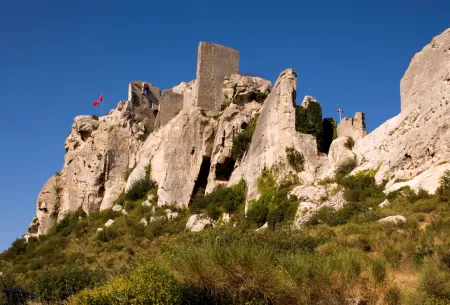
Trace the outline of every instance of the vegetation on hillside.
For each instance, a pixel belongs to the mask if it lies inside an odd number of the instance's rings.
[[[234,160],[238,160],[242,159],[245,153],[247,152],[250,145],[253,134],[256,128],[256,125],[259,115],[258,113],[254,118],[251,119],[248,125],[244,128],[233,138],[232,155],[232,159]]]
[[[322,109],[320,104],[316,102],[309,102],[307,109],[300,105],[296,105],[296,113],[295,127],[297,131],[303,133],[312,135],[316,138],[317,142],[317,147],[318,151],[324,153],[328,153],[330,145],[333,140],[337,138],[337,126],[335,120],[332,118],[325,118],[322,122]]]
[[[59,304],[64,301],[69,304],[347,304],[351,299],[363,304],[450,304],[450,171],[445,174],[435,195],[431,195],[422,190],[416,193],[407,187],[385,195],[383,185],[377,185],[374,178],[376,170],[360,172],[352,176],[345,176],[354,167],[350,161],[338,170],[335,180],[348,203],[338,212],[327,207],[318,211],[302,229],[292,230],[290,225],[299,204],[294,196],[288,199],[286,195],[293,186],[288,184],[279,185],[273,172],[265,170],[257,182],[262,196],[249,204],[247,217],[244,217],[245,187],[243,182],[231,188],[220,188],[213,193],[195,198],[189,210],[176,210],[181,215],[171,220],[159,217],[165,214],[165,208],[148,207],[141,204],[154,189],[139,188],[143,191],[138,197],[121,196],[121,204],[127,207],[128,214],[107,210],[87,215],[80,210],[68,215],[51,229],[47,235],[29,239],[28,243],[18,240],[0,256],[0,288],[24,289],[36,293],[39,299],[50,304]],[[189,214],[196,212],[205,213],[212,216],[227,212],[233,215],[230,223],[196,233],[183,231]],[[406,222],[397,224],[376,222],[382,217],[401,214],[407,218]],[[97,230],[109,219],[115,219],[106,239]],[[270,228],[257,232],[253,231],[267,221]],[[387,198],[391,204],[382,208],[377,205]],[[140,221],[143,217],[149,222],[146,228]]]

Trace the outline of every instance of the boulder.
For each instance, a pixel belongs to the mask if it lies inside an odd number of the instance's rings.
[[[387,200],[389,199],[385,199],[382,203],[379,204],[379,207],[385,207],[389,205],[391,203]]]
[[[114,220],[113,219],[109,219],[104,225],[106,227],[110,227],[114,222]]]
[[[201,231],[207,227],[211,227],[214,226],[213,221],[211,218],[205,217],[202,215],[196,214],[192,214],[189,218],[186,224],[186,230],[189,231],[196,232]]]
[[[123,210],[123,207],[120,205],[117,204],[113,206],[112,209],[114,211],[119,212]]]
[[[378,222],[385,223],[393,223],[397,224],[401,222],[406,222],[406,218],[404,216],[398,215],[394,215],[396,216],[390,216],[383,218],[379,220],[378,221]]]
[[[298,200],[303,201],[317,202],[321,201],[321,199],[327,198],[329,194],[328,193],[324,186],[308,185],[302,185],[295,187],[288,195],[288,197],[293,196],[295,196]]]

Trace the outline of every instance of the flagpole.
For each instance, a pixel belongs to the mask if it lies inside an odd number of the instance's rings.
[[[101,109],[100,113],[100,116],[104,115],[103,114],[103,102],[100,103],[101,105],[100,111]],[[103,98],[103,93],[101,95]]]
[[[339,111],[340,121],[341,123],[341,111]]]

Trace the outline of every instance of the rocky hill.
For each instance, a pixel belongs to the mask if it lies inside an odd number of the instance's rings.
[[[37,199],[37,213],[25,237],[14,241],[9,249],[0,254],[0,304],[18,303],[17,298],[31,299],[44,304],[409,304],[450,304],[450,167],[448,123],[450,94],[450,30],[446,30],[415,56],[401,82],[401,112],[368,135],[365,126],[365,114],[361,111],[337,124],[332,118],[322,118],[322,107],[314,97],[306,96],[298,105],[296,101],[297,75],[292,69],[283,70],[275,84],[261,78],[239,74],[239,53],[235,50],[209,43],[200,42],[196,80],[162,91],[150,83],[134,81],[129,84],[128,101],[121,101],[107,116],[77,116],[65,144],[66,151],[64,168],[47,181]]]
[[[364,113],[357,113],[354,118],[344,118],[339,124],[332,140],[321,152],[318,144],[325,135],[301,130],[301,124],[312,124],[315,113],[312,109],[322,109],[314,98],[306,97],[301,105],[303,112],[296,107],[297,75],[291,68],[283,71],[274,85],[263,78],[239,75],[239,51],[202,41],[199,46],[196,80],[163,91],[148,82],[133,82],[129,84],[128,101],[120,101],[117,107],[103,117],[77,116],[65,144],[66,152],[63,169],[49,179],[42,189],[37,200],[36,216],[31,223],[27,236],[34,236],[46,233],[51,226],[66,214],[81,208],[87,213],[111,208],[119,195],[136,181],[145,177],[145,167],[150,168],[150,176],[158,185],[156,200],[158,206],[188,207],[194,193],[201,189],[208,193],[221,186],[230,186],[244,179],[248,186],[247,203],[259,197],[257,181],[264,168],[276,168],[278,179],[295,179],[302,188],[309,186],[309,193],[327,192],[317,182],[334,176],[336,169],[348,160],[356,158],[357,166],[353,171],[376,170],[377,183],[385,182],[389,191],[408,185],[417,191],[420,187],[433,193],[444,171],[449,168],[450,154],[450,130],[446,119],[450,114],[450,29],[435,38],[420,52],[415,55],[401,82],[401,112],[368,135],[365,129]],[[244,147],[237,147],[244,131],[252,124],[254,130]],[[301,169],[289,164],[289,152],[302,158]],[[349,138],[356,143],[346,147]],[[237,157],[232,150],[242,149]],[[298,115],[307,112],[303,118]]]

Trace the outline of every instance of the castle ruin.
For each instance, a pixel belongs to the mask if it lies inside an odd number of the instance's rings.
[[[337,127],[337,131],[338,137],[350,137],[356,140],[360,139],[367,135],[365,120],[365,112],[357,112],[354,118],[348,118],[344,117]]]
[[[173,89],[168,89],[163,91],[150,83],[139,81],[133,81],[129,84],[128,93],[128,97],[129,107],[131,107],[136,115],[135,119],[139,122],[142,122],[145,127],[145,132],[150,133],[156,129],[165,125],[181,111],[186,104],[193,104],[207,111],[211,114],[215,114],[223,110],[223,103],[222,84],[225,78],[239,72],[239,51],[214,43],[200,42],[198,49],[198,57],[195,87],[195,95],[192,101],[188,101],[183,94],[177,92]]]

